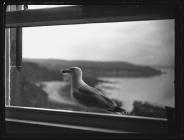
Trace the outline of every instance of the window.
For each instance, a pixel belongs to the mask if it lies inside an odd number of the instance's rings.
[[[48,99],[43,96],[35,98],[34,93],[27,91],[30,96],[26,96],[21,100],[21,93],[16,100],[23,101],[28,98],[28,101],[22,104],[22,106],[27,106],[36,107],[36,99],[42,108],[48,108],[76,110],[82,110],[73,103],[70,97],[70,93],[68,79],[68,75],[62,75],[58,70],[70,67],[79,66],[83,71],[83,76],[85,81],[92,86],[96,86],[99,90],[103,90],[104,94],[111,99],[113,99],[120,104],[133,115],[137,115],[155,117],[166,117],[165,109],[164,106],[170,106],[174,107],[174,24],[174,20],[158,20],[154,21],[120,22],[114,23],[101,23],[85,24],[36,27],[27,27],[23,28],[23,67],[21,73],[23,73],[28,81],[33,81],[45,91]],[[34,100],[35,104],[28,104],[30,100]],[[160,103],[163,106],[159,107]],[[48,103],[45,102],[49,99]],[[143,26],[145,30],[142,30]],[[41,101],[43,98],[43,104]]]
[[[105,120],[101,128],[112,130],[136,132],[142,131],[146,132],[155,131],[155,132],[162,131],[166,132],[166,112],[163,106],[170,106],[174,107],[174,87],[173,83],[174,79],[174,21],[173,15],[167,11],[162,10],[155,13],[151,10],[144,15],[139,6],[137,9],[138,17],[128,11],[133,7],[125,7],[123,11],[121,6],[75,6],[71,7],[60,7],[47,9],[29,10],[11,12],[7,13],[6,23],[7,31],[7,52],[7,58],[10,66],[7,76],[7,80],[11,84],[7,84],[6,100],[8,116],[18,118],[22,120],[46,121],[50,120],[55,122],[95,127],[93,123],[95,119],[100,121]],[[124,116],[115,114],[97,113],[86,112],[74,104],[68,95],[70,91],[70,86],[67,77],[59,74],[59,69],[67,68],[73,66],[81,66],[85,80],[89,85],[94,86],[106,94],[106,95],[120,106],[132,113]],[[146,131],[146,126],[135,128],[132,122],[142,125],[145,120],[150,125],[154,127]],[[48,114],[41,117],[37,117],[37,113]],[[162,106],[151,104],[150,101],[162,104]],[[56,120],[50,119],[53,113],[56,115]],[[87,120],[80,120],[81,124],[77,123],[81,116]],[[127,124],[125,126],[117,125],[119,122]],[[64,120],[58,119],[62,113]],[[28,115],[21,116],[21,111]],[[77,120],[71,120],[74,115]],[[107,123],[111,118],[113,122]],[[87,122],[91,119],[91,123]],[[16,36],[16,39],[11,39]],[[21,11],[22,16],[19,15]],[[22,48],[20,47],[22,41]]]

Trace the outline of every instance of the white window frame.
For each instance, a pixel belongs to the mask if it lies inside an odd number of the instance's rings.
[[[81,129],[98,132],[115,133],[163,133],[168,134],[167,119],[156,118],[135,116],[122,116],[99,113],[76,112],[60,110],[46,109],[24,107],[12,106],[7,105],[5,110],[6,114],[6,121],[11,121],[27,123],[34,123],[44,125],[53,125],[57,127],[66,127],[77,129]],[[5,28],[14,28],[23,27],[53,25],[77,24],[94,23],[113,22],[124,21],[147,20],[172,19],[174,18],[173,11],[171,10],[167,10],[171,7],[167,6],[163,7],[164,6],[147,7],[146,10],[144,6],[140,5],[125,6],[121,5],[117,6],[99,6],[79,6],[43,9],[14,11],[10,11],[6,13],[6,21]],[[9,49],[10,46],[6,45],[6,49]],[[6,80],[9,80],[9,77],[6,77]],[[131,11],[133,7],[135,10]],[[7,69],[6,72],[10,72]]]

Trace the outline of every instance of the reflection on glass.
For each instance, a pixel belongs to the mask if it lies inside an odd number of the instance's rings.
[[[39,9],[50,8],[63,7],[67,7],[72,6],[74,5],[28,5],[28,9]]]
[[[155,21],[120,22],[112,23],[84,24],[72,25],[66,25],[46,27],[29,27],[23,28],[23,68],[21,72],[21,86],[20,95],[15,100],[22,106],[26,106],[57,109],[79,111],[85,111],[73,101],[70,94],[71,90],[71,84],[69,76],[61,74],[59,70],[75,66],[82,68],[83,74],[83,78],[86,83],[102,92],[102,93],[121,107],[125,109],[132,115],[156,117],[166,117],[164,106],[169,106],[174,107],[174,27],[174,20],[157,20]]]

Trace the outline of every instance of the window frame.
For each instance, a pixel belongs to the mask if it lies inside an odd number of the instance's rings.
[[[148,6],[142,5],[111,5],[113,6],[105,5],[97,5],[93,6],[89,5],[85,5],[83,6],[59,7],[55,8],[36,9],[28,10],[11,11],[6,13],[6,22],[5,26],[6,28],[19,27],[25,27],[42,26],[61,25],[78,24],[93,23],[97,23],[125,21],[137,21],[150,20],[169,19],[173,19],[174,17],[174,13],[173,9],[171,5],[164,5],[166,6],[160,5],[153,6],[149,5]]]
[[[97,23],[109,22],[128,21],[149,20],[170,19],[174,19],[174,12],[172,6],[168,5],[163,8],[163,6],[148,7],[144,9],[144,6],[140,5],[134,5],[128,6],[124,9],[120,6],[116,7],[110,6],[105,7],[100,5],[95,8],[92,6],[80,6],[56,8],[42,9],[27,10],[15,11],[11,11],[6,13],[6,21],[5,28],[16,28],[38,26],[65,25],[74,24]],[[168,120],[164,119],[136,116],[127,116],[129,115],[119,117],[119,116],[100,113],[101,114],[95,113],[79,112],[75,111],[75,112],[63,110],[43,109],[35,108],[10,106],[6,106],[5,110],[6,114],[6,121],[13,121],[18,122],[22,121],[25,123],[37,123],[43,125],[53,125],[57,127],[70,127],[76,129],[86,129],[92,131],[110,133],[155,133],[168,134]],[[104,10],[109,12],[103,12],[99,15],[97,14]],[[128,125],[120,125],[119,121],[120,122]],[[134,9],[130,15],[130,11],[133,7]],[[15,66],[20,67],[17,62]],[[54,13],[55,17],[51,18]],[[71,118],[75,116],[75,120]],[[37,17],[34,16],[37,15]]]

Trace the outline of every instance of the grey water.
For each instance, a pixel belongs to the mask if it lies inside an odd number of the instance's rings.
[[[161,68],[161,71],[165,73],[158,76],[151,77],[147,78],[130,78],[104,77],[100,77],[99,79],[103,80],[108,81],[110,81],[106,83],[102,83],[96,86],[99,88],[103,90],[106,95],[110,98],[117,99],[123,102],[123,107],[128,110],[126,111],[131,111],[133,108],[133,102],[136,101],[148,102],[162,107],[167,106],[174,107],[175,102],[174,89],[174,68]]]

